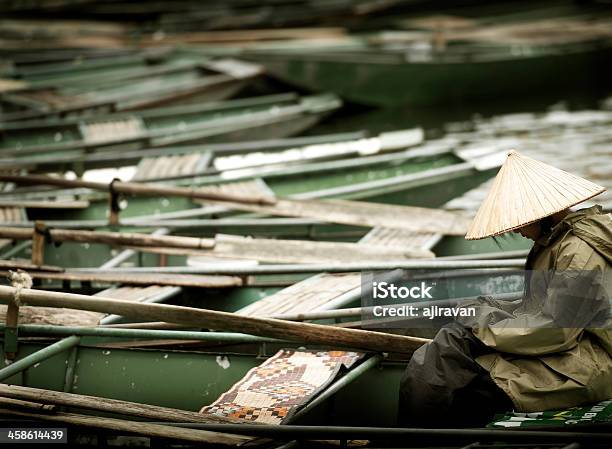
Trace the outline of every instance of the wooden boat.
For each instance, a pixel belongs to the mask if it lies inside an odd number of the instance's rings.
[[[188,432],[189,427],[233,434],[239,428],[221,416],[192,413],[211,403],[280,348],[294,348],[299,345],[321,351],[330,346],[299,342],[299,337],[290,336],[293,342],[276,340],[263,336],[200,331],[136,329],[132,328],[66,327],[43,325],[19,325],[19,336],[38,336],[38,340],[22,340],[8,349],[16,352],[17,364],[0,371],[3,380],[13,386],[0,385],[0,394],[3,398],[1,413],[14,419],[25,418],[58,422],[68,425],[71,433],[88,435],[88,430],[72,427],[84,423],[121,434],[129,430],[139,435],[155,439],[161,436],[184,441],[213,442],[235,445],[245,441],[216,433],[200,434]],[[561,444],[573,441],[605,444],[611,440],[609,415],[603,414],[596,424],[597,430],[587,424],[570,433],[567,428],[548,427],[546,433],[512,432],[491,432],[485,429],[463,432],[459,430],[422,430],[414,434],[419,438],[407,438],[411,431],[388,430],[395,425],[399,381],[405,367],[409,349],[394,350],[404,337],[390,335],[387,356],[367,351],[363,362],[323,389],[314,401],[305,403],[301,412],[280,425],[260,425],[266,436],[283,439],[280,433],[283,429],[290,432],[293,424],[309,424],[309,434],[285,434],[297,439],[338,438],[339,426],[350,426],[343,438],[393,439],[398,447],[422,447],[424,437],[428,447],[461,448],[472,439],[519,442],[526,447],[535,442],[540,445],[544,441]],[[71,300],[69,295],[47,293],[35,299],[26,291],[25,300],[38,304],[47,303],[47,298],[56,298],[57,304]],[[95,297],[80,297],[78,307],[90,309],[100,305],[115,310],[108,302]],[[183,312],[200,317],[199,309],[184,309],[169,319],[186,322]],[[149,305],[146,309],[152,317],[172,310]],[[235,328],[242,323],[264,323],[234,316],[235,324],[220,325]],[[203,325],[218,316],[213,312],[203,312]],[[313,330],[312,325],[285,325],[289,329]],[[365,432],[357,426],[380,427],[378,434]],[[41,352],[47,342],[61,336],[65,337]],[[82,409],[97,417],[87,422]],[[257,432],[242,420],[241,428]],[[13,291],[2,286],[3,298]],[[186,423],[180,428],[171,427],[172,422]],[[5,335],[4,356],[8,353],[6,346],[9,337]],[[98,438],[104,438],[105,433],[98,430]],[[135,305],[129,308],[135,312],[141,308]],[[384,447],[373,441],[370,447]],[[375,346],[374,340],[361,345]],[[60,412],[54,406],[68,407]],[[335,328],[340,339],[342,328]],[[134,420],[141,421],[141,426],[133,425]],[[363,395],[366,390],[377,394]],[[32,390],[18,385],[38,388]]]
[[[272,159],[266,166],[253,165],[249,154],[229,156],[221,150],[216,159],[205,153],[191,153],[143,158],[135,173],[134,180],[147,183],[160,181],[178,186],[219,186],[222,190],[248,198],[254,195],[289,197],[298,199],[335,198],[355,199],[393,204],[435,207],[478,185],[495,173],[497,162],[482,164],[487,155],[455,151],[453,142],[431,142],[415,146],[422,137],[418,129],[381,134],[377,137],[326,143],[318,143],[286,150],[282,143],[277,149],[259,153],[257,159],[288,154],[294,159]],[[213,237],[217,234],[251,235],[266,238],[296,238],[310,240],[355,242],[367,233],[367,227],[344,224],[331,224],[307,217],[287,219],[260,219],[242,216],[221,207],[201,208],[189,198],[146,198],[138,197],[127,198],[128,207],[120,212],[120,226],[153,229],[170,226],[182,233]],[[108,198],[103,194],[83,191],[77,195],[80,201],[87,199],[88,203],[79,209],[65,207],[60,210],[29,207],[30,219],[43,219],[51,227],[107,227]],[[500,250],[493,242],[468,243],[459,238],[431,233],[420,238],[419,248],[440,255],[475,253]],[[91,266],[110,257],[109,248],[93,245],[85,252],[80,252],[81,244],[66,244],[51,250],[48,263],[55,264],[62,260],[70,260],[72,266]],[[76,190],[40,190],[4,192],[1,199],[5,201],[39,201],[58,196],[71,199]],[[204,159],[214,168],[216,160],[218,173],[198,174]],[[234,170],[222,170],[224,158],[241,157],[238,161],[230,159],[234,164]],[[524,248],[524,243],[508,241],[508,249]],[[274,212],[281,215],[292,215],[293,211],[289,209]],[[225,216],[224,220],[210,219],[211,214]],[[185,257],[171,256],[173,261],[185,261]],[[149,255],[144,258],[155,264],[157,259]],[[218,148],[233,153],[240,149]]]
[[[503,96],[523,95],[542,90],[560,92],[570,89],[609,89],[611,46],[608,19],[602,17],[601,21],[564,19],[475,28],[467,30],[390,32],[376,35],[338,38],[314,42],[305,41],[252,46],[230,50],[226,48],[206,49],[202,51],[230,54],[263,64],[272,75],[301,87],[316,90],[332,91],[350,101],[375,106],[422,106],[486,100]],[[572,60],[566,77],[557,77],[557,73],[568,68],[567,60]],[[559,39],[560,32],[569,38]],[[571,28],[574,33],[564,33]]]
[[[39,118],[59,117],[96,112],[130,111],[170,105],[197,103],[222,100],[235,94],[263,72],[257,65],[230,59],[212,60],[208,58],[179,57],[171,53],[147,53],[114,58],[98,58],[84,62],[76,71],[72,63],[57,63],[18,72],[25,87],[2,94],[0,99],[6,112],[2,115],[3,122]]]
[[[101,114],[91,118],[77,118],[24,121],[1,124],[0,128],[3,136],[0,142],[0,154],[6,157],[21,157],[23,162],[35,164],[38,159],[45,160],[59,156],[72,158],[98,151],[118,153],[146,148],[164,147],[205,142],[243,140],[245,135],[260,139],[289,136],[303,131],[340,106],[341,102],[333,95],[322,95],[303,97],[293,94],[280,94],[214,103],[159,108],[129,113]]]
[[[215,158],[233,155],[246,155],[263,151],[280,153],[284,151],[304,147],[362,140],[368,138],[369,134],[365,130],[352,132],[298,137],[267,139],[252,141],[224,143],[210,143],[203,147],[199,145],[186,145],[129,151],[114,152],[110,151],[87,152],[79,154],[71,154],[50,156],[42,155],[38,157],[21,158],[15,157],[0,158],[0,167],[18,167],[27,168],[30,173],[64,172],[72,170],[77,174],[84,169],[114,168],[137,165],[144,158],[168,157],[200,153],[211,153],[211,159],[208,166],[204,167],[202,174],[218,172],[213,166]],[[197,166],[189,172],[196,173],[195,169],[203,169]]]
[[[190,177],[172,182],[175,186],[192,188],[220,185],[229,191],[246,196],[270,194],[298,199],[317,198],[333,198],[354,199],[395,204],[431,207],[436,207],[478,185],[493,175],[499,161],[499,153],[495,153],[496,148],[490,148],[496,156],[492,159],[486,155],[460,154],[447,147],[426,147],[335,161],[314,162],[264,170],[258,168],[255,173],[234,174],[231,178],[226,176]],[[197,204],[187,198],[179,198],[169,201],[165,198],[142,198],[136,197],[128,201],[128,207],[121,212],[122,219],[147,215],[153,210],[160,214],[197,208]],[[62,219],[80,220],[105,219],[107,212],[107,197],[98,193],[80,197],[90,201],[90,205],[85,209],[61,212]],[[56,189],[18,193],[19,190],[3,193],[3,199],[42,199],[56,196],[60,192]],[[45,219],[53,219],[54,215],[49,210]],[[207,214],[196,211],[201,216]]]

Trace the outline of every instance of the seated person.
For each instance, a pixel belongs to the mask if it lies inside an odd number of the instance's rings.
[[[431,342],[415,351],[401,380],[398,417],[400,425],[408,427],[466,427],[486,425],[496,413],[507,411],[529,412],[567,408],[612,398],[612,330],[610,310],[612,287],[612,217],[597,206],[573,212],[569,208],[604,191],[601,186],[511,151],[478,212],[465,239],[479,239],[514,231],[535,242],[527,258],[524,295],[520,303],[503,303],[484,296],[476,307],[477,317],[442,328]]]

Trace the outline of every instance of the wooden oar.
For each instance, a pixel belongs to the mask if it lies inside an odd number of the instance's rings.
[[[94,428],[98,428],[147,436],[196,442],[231,446],[235,446],[253,440],[249,437],[210,431],[175,427],[144,422],[69,413],[38,413],[19,411],[0,407],[0,414],[16,416],[33,419],[37,421],[50,421]]]
[[[0,286],[0,299],[11,302],[17,293],[22,304],[35,306],[69,308],[121,315],[144,321],[161,321],[180,324],[185,324],[223,331],[246,333],[254,335],[338,347],[347,347],[384,352],[411,353],[423,344],[430,341],[427,339],[362,330],[334,328],[330,326],[242,316],[231,313],[163,304],[141,303],[76,294],[28,289],[18,290],[12,287]]]
[[[224,193],[211,188],[208,189],[204,187],[195,189],[182,187],[175,187],[131,182],[115,181],[110,184],[90,181],[78,180],[70,180],[56,177],[41,175],[0,175],[0,181],[7,182],[12,182],[25,185],[49,185],[68,188],[86,188],[94,190],[134,195],[149,196],[173,196],[204,200],[227,201],[249,204],[274,204],[274,200],[270,198],[256,197],[246,197]]]
[[[227,423],[238,422],[219,415],[204,415],[196,412],[113,399],[35,388],[12,385],[0,384],[0,397],[9,398],[38,403],[66,406],[136,417],[160,421],[202,423]]]
[[[214,239],[179,236],[159,235],[155,235],[143,233],[128,233],[59,229],[48,229],[47,232],[51,240],[55,242],[65,242],[70,241],[77,242],[98,243],[114,245],[126,245],[133,246],[179,248],[197,250],[214,248],[215,244]],[[32,238],[35,232],[34,230],[26,228],[10,227],[0,227],[0,238],[17,239],[23,240]]]
[[[471,220],[455,212],[428,208],[334,199],[277,199],[259,194],[253,195],[242,195],[227,193],[215,187],[200,187],[193,189],[181,187],[174,187],[140,183],[115,181],[111,184],[74,180],[38,175],[0,175],[0,181],[32,185],[54,185],[62,187],[82,187],[109,192],[142,195],[182,196],[233,209],[271,215],[295,217],[312,218],[326,222],[369,227],[381,226],[418,232],[434,232],[446,235],[464,235]],[[466,167],[471,167],[470,163],[465,163]]]
[[[127,233],[58,229],[49,229],[45,231],[53,242],[64,242],[69,241],[117,245],[141,251],[163,254],[196,255],[254,260],[277,263],[299,263],[348,262],[358,260],[400,260],[410,258],[432,258],[436,256],[429,250],[407,246],[399,247],[392,247],[344,242],[334,242],[299,240],[252,238],[219,234],[212,239],[181,236],[157,235],[142,233]],[[27,228],[11,227],[0,227],[0,238],[19,239],[29,239],[34,237],[36,231]]]

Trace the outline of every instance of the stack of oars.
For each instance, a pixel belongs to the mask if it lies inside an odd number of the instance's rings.
[[[0,414],[31,419],[104,429],[151,437],[234,446],[250,441],[251,437],[216,432],[148,423],[142,419],[165,422],[196,423],[233,423],[230,419],[209,415],[204,415],[194,412],[125,401],[40,389],[0,384]],[[114,414],[122,416],[113,418],[58,411],[56,406],[60,406]]]

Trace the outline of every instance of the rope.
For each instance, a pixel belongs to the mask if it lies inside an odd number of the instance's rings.
[[[22,289],[29,289],[32,287],[33,283],[31,276],[26,272],[20,269],[16,271],[9,271],[8,278],[11,284],[15,289],[12,300],[12,301],[18,308],[20,305],[20,295]]]

